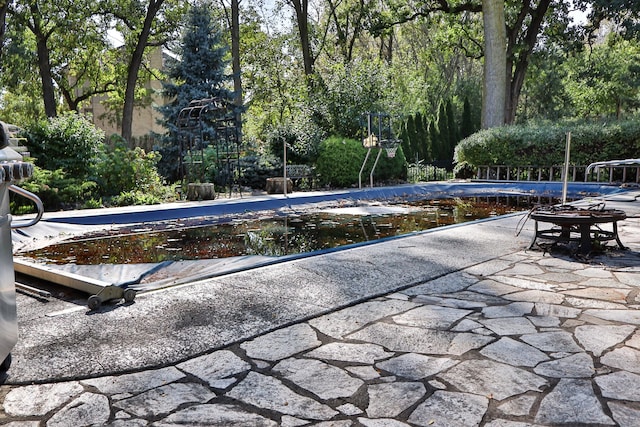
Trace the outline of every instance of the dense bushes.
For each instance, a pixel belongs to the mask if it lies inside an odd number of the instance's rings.
[[[66,173],[61,169],[50,171],[36,166],[32,177],[19,185],[23,188],[39,196],[46,210],[51,211],[70,207],[83,206],[88,201],[92,200],[97,193],[97,184],[92,181],[68,177]],[[34,211],[33,203],[22,197],[14,197],[11,203],[11,209],[14,214],[20,214]]]
[[[272,177],[282,175],[282,162],[274,156],[270,155],[263,155],[254,153],[240,158],[240,168],[241,172],[240,181],[241,185],[254,189],[264,189],[266,184],[266,179]]]
[[[157,171],[156,166],[159,157],[155,152],[146,153],[140,148],[130,150],[121,138],[115,137],[106,145],[104,141],[104,133],[96,128],[84,117],[72,113],[38,123],[26,129],[27,145],[34,158],[36,166],[33,176],[20,185],[41,197],[46,211],[108,205],[118,206],[136,204],[149,204],[172,200],[174,191],[164,185]],[[13,213],[24,213],[33,209],[32,205],[23,198],[14,198],[11,203]]]
[[[35,158],[36,165],[44,169],[52,171],[63,169],[70,178],[84,178],[90,175],[93,167],[98,158],[97,154],[99,146],[104,140],[105,136],[103,131],[96,128],[84,117],[74,113],[68,113],[58,117],[36,123],[27,129],[26,136],[29,143],[30,154]]]
[[[570,163],[577,165],[587,165],[593,162],[637,157],[640,150],[640,120],[628,120],[626,121],[600,122],[595,123],[571,121],[556,123],[537,123],[526,125],[494,128],[478,132],[461,141],[455,150],[456,171],[470,166],[493,165],[525,166],[532,165],[545,166],[558,165],[564,162],[566,136],[567,132],[571,132]]]
[[[316,167],[317,176],[320,184],[337,187],[349,187],[358,184],[359,173],[367,151],[359,141],[337,137],[332,137],[320,143]],[[405,159],[401,147],[399,147],[394,158],[388,158],[384,150],[374,173],[375,178],[379,180],[406,179],[406,173]],[[363,173],[368,177],[378,151],[373,149]]]
[[[132,150],[128,149],[126,142],[118,136],[112,136],[110,144],[101,146],[98,154],[99,159],[94,168],[95,179],[99,186],[99,195],[110,199],[110,204],[120,206],[139,204],[154,204],[170,199],[173,195],[171,190],[165,186],[162,179],[158,173],[156,166],[160,156],[155,152],[146,153],[142,148],[137,147]]]

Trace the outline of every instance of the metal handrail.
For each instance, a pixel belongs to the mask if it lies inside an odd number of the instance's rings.
[[[595,162],[588,165],[585,172],[585,181],[590,172],[595,168],[610,166],[623,166],[636,165],[640,165],[640,159],[627,159],[623,160],[617,160],[607,161]]]
[[[23,228],[29,227],[34,225],[39,222],[43,215],[44,211],[44,207],[42,202],[40,198],[36,195],[30,192],[15,185],[9,185],[8,188],[9,190],[34,202],[36,206],[38,211],[36,217],[32,219],[25,222],[16,223],[12,223],[11,227],[12,229]]]

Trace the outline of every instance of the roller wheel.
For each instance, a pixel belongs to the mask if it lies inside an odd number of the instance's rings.
[[[136,295],[136,291],[132,289],[126,289],[123,294],[123,299],[124,297],[125,302],[133,302],[133,299],[134,301]]]
[[[100,298],[96,295],[93,295],[89,297],[88,302],[88,306],[91,310],[95,310],[99,308],[100,307],[102,302]]]
[[[0,372],[6,373],[9,370],[12,360],[11,354],[8,354],[4,360],[0,365]]]

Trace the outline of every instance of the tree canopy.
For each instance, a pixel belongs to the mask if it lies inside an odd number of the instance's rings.
[[[162,49],[170,56],[189,59],[178,43],[183,29],[189,22],[188,9],[205,8],[221,17],[223,41],[233,48],[225,52],[225,85],[247,109],[243,117],[245,138],[256,143],[269,142],[271,135],[283,135],[283,130],[305,151],[321,135],[336,134],[359,139],[359,118],[369,110],[384,110],[395,117],[397,134],[405,132],[409,118],[420,117],[420,131],[429,134],[444,117],[439,109],[451,105],[446,120],[455,123],[451,130],[474,129],[482,111],[492,113],[486,126],[565,117],[623,117],[635,113],[640,103],[638,88],[640,3],[630,0],[507,0],[412,0],[401,2],[390,0],[286,0],[269,4],[255,0],[219,2],[164,0],[102,0],[88,3],[77,0],[11,0],[0,6],[1,110],[15,121],[33,120],[68,110],[82,111],[90,98],[103,94],[124,138],[130,140],[134,106],[151,102],[151,78],[178,85],[181,78],[150,66],[149,55],[153,49]],[[428,157],[438,147],[416,147],[410,154]],[[574,22],[574,11],[583,11],[585,22]],[[123,39],[118,46],[113,44],[113,33]]]

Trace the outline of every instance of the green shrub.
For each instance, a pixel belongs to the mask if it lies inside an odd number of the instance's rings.
[[[256,189],[265,189],[266,185],[266,179],[276,176],[282,175],[282,162],[274,156],[255,153],[243,157],[239,160],[241,173],[240,180],[241,185]]]
[[[604,122],[584,122],[570,121],[558,123],[542,123],[508,126],[480,131],[461,141],[455,149],[456,170],[480,165],[539,166],[559,165],[564,163],[567,132],[571,132],[570,163],[577,165],[587,165],[593,162],[637,157],[640,150],[640,120]]]
[[[131,191],[125,191],[116,196],[112,198],[110,204],[114,206],[148,205],[159,204],[164,200],[154,194],[150,194],[140,190],[133,190]]]
[[[269,132],[267,136],[267,143],[272,154],[282,160],[284,155],[284,144],[287,143],[287,162],[294,164],[306,164],[311,163],[315,160],[318,153],[318,146],[326,136],[326,132],[313,120],[312,113],[307,109],[301,108],[299,112],[284,123],[276,127]]]
[[[359,173],[367,152],[360,141],[338,137],[331,137],[320,144],[318,157],[316,165],[316,171],[320,184],[336,187],[348,187],[358,184]],[[406,179],[406,172],[405,159],[401,147],[399,147],[394,158],[388,158],[384,149],[373,176],[378,180]],[[371,153],[363,172],[363,177],[368,177],[378,152],[375,148]]]
[[[172,191],[165,186],[155,167],[160,157],[156,152],[147,153],[142,149],[138,147],[132,150],[128,149],[125,141],[116,136],[112,138],[110,146],[102,145],[99,156],[100,160],[95,166],[94,171],[95,179],[100,188],[100,195],[108,197],[118,196],[122,193],[137,191],[148,194],[154,200],[162,200]]]
[[[56,211],[62,209],[75,208],[97,195],[98,191],[98,187],[96,183],[88,180],[71,177],[61,169],[53,171],[46,170],[36,166],[33,173],[32,177],[20,184],[21,187],[37,195],[42,201],[46,211]],[[11,207],[14,214],[21,214],[35,212],[35,206],[29,201],[22,197],[12,197]]]
[[[95,127],[88,119],[76,113],[67,113],[60,116],[36,123],[26,129],[27,145],[38,166],[51,171],[61,169],[70,177],[81,179],[89,176],[95,163],[98,159],[98,150],[105,137],[104,132]]]

